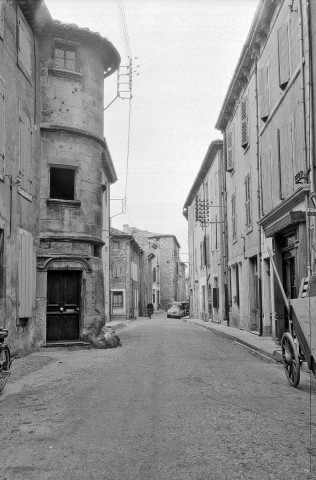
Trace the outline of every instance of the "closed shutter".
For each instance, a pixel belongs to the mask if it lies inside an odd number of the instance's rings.
[[[19,11],[18,22],[18,59],[19,65],[23,72],[30,77],[32,77],[32,67],[33,39],[33,33],[23,15],[21,11]]]
[[[231,201],[232,217],[232,237],[235,238],[237,234],[236,225],[236,196],[234,193],[231,197]]]
[[[19,260],[18,264],[19,274],[19,287],[18,292],[19,296],[18,311],[19,318],[28,318],[32,317],[33,286],[33,236],[28,232],[24,231],[20,231],[19,254]]]
[[[251,214],[251,201],[250,182],[250,175],[247,175],[244,182],[245,186],[245,224],[248,229],[251,225],[252,223]]]
[[[21,112],[20,119],[20,153],[19,174],[21,181],[21,186],[26,192],[31,193],[32,179],[31,169],[32,165],[32,132],[30,119],[28,117],[24,112]]]
[[[4,39],[4,0],[0,0],[0,38]]]
[[[269,115],[270,111],[269,98],[269,80],[268,67],[266,66],[258,70],[259,103],[260,117],[264,122]]]
[[[248,97],[244,97],[241,101],[241,145],[244,149],[245,148],[247,147],[249,142],[248,129]]]
[[[234,157],[233,153],[234,145],[234,132],[232,127],[227,133],[226,136],[226,141],[227,161],[227,171],[232,171],[234,168]]]
[[[207,235],[206,238],[206,259],[207,265],[210,265],[210,242],[209,235]]]
[[[4,170],[5,150],[5,97],[4,84],[1,78],[0,79],[0,178],[4,180]]]
[[[278,131],[279,155],[279,165],[280,183],[280,187],[281,199],[285,198],[294,191],[294,183],[293,160],[293,148],[292,123],[288,123],[280,127]]]
[[[288,24],[286,23],[279,28],[278,33],[278,44],[279,66],[279,84],[281,88],[285,88],[286,85],[289,80],[290,76],[290,70],[289,49],[289,45]]]
[[[262,187],[262,194],[263,202],[262,209],[264,214],[268,213],[272,208],[273,204],[272,187],[273,176],[272,172],[271,157],[271,150],[269,149],[261,154],[261,165]]]

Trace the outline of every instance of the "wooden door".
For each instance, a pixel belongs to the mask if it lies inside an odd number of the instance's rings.
[[[47,277],[47,332],[46,337],[47,341],[58,341],[75,340],[79,339],[80,298],[80,272],[72,271],[49,271]]]

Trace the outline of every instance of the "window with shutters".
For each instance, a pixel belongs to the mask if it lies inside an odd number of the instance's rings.
[[[246,149],[249,145],[249,131],[248,110],[248,97],[244,97],[241,101],[241,144],[242,148]]]
[[[269,71],[268,66],[264,66],[258,70],[258,80],[259,108],[260,116],[261,120],[265,122],[270,114],[270,98],[269,75]]]
[[[279,78],[279,85],[281,89],[285,88],[290,78],[290,67],[289,44],[289,40],[288,23],[284,23],[278,30],[278,56]]]
[[[53,52],[53,58],[54,68],[59,69],[77,72],[79,71],[77,57],[77,47],[71,44],[66,43],[62,43],[56,40],[55,46]]]
[[[32,315],[33,289],[33,240],[32,234],[21,229],[19,237],[19,256],[18,269],[19,273],[18,298],[18,314],[19,318],[30,318]]]
[[[21,111],[20,116],[20,152],[19,165],[20,193],[26,192],[28,200],[32,200],[32,127],[30,118],[24,113],[26,112]]]
[[[294,182],[293,159],[293,123],[289,122],[278,129],[278,148],[279,170],[279,182],[280,198],[284,199],[294,191]]]
[[[4,84],[1,78],[0,79],[0,179],[4,181],[5,154],[5,97]]]
[[[4,14],[5,9],[4,6],[5,0],[0,0],[0,38],[3,39],[4,37]]]
[[[75,200],[75,175],[76,171],[74,168],[54,167],[50,167],[50,199],[69,200]]]
[[[227,165],[226,169],[230,172],[234,170],[234,131],[232,127],[231,129],[227,131],[226,138],[226,149],[227,161]]]
[[[18,18],[18,64],[21,69],[26,76],[30,79],[32,78],[32,62],[34,46],[33,33],[25,18],[19,9]]]
[[[232,235],[233,239],[236,239],[237,233],[236,214],[236,194],[233,194],[231,197],[231,213],[232,231]]]
[[[250,228],[252,225],[251,204],[251,190],[250,175],[248,174],[245,178],[244,184],[245,186],[245,222],[246,228]]]

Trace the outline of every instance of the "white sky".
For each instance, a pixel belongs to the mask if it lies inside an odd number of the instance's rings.
[[[114,216],[111,225],[119,229],[125,223],[138,228],[160,233],[176,234],[183,252],[187,252],[187,223],[182,214],[182,208],[211,141],[221,137],[221,133],[214,128],[227,90],[258,4],[258,0],[124,0],[125,13],[132,55],[134,66],[139,65],[140,76],[133,76],[133,90],[126,215]],[[128,64],[117,0],[45,0],[53,18],[97,31],[111,41],[120,53],[123,65]],[[105,134],[119,180],[111,189],[111,198],[124,198],[125,192],[129,101],[118,99],[105,112]],[[105,80],[105,106],[116,96],[116,74]],[[112,215],[119,214],[121,203],[115,200],[112,204]],[[183,254],[182,259],[187,262],[187,256]]]

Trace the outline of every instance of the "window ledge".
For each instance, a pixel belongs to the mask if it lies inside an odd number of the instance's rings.
[[[81,206],[81,201],[76,200],[72,200],[54,199],[47,199],[46,201],[47,205],[53,205],[62,206],[66,207],[77,208]]]
[[[51,75],[59,77],[67,78],[71,80],[76,80],[80,81],[83,79],[83,75],[81,73],[74,71],[61,69],[57,68],[52,68],[52,67],[48,69],[48,73]]]

